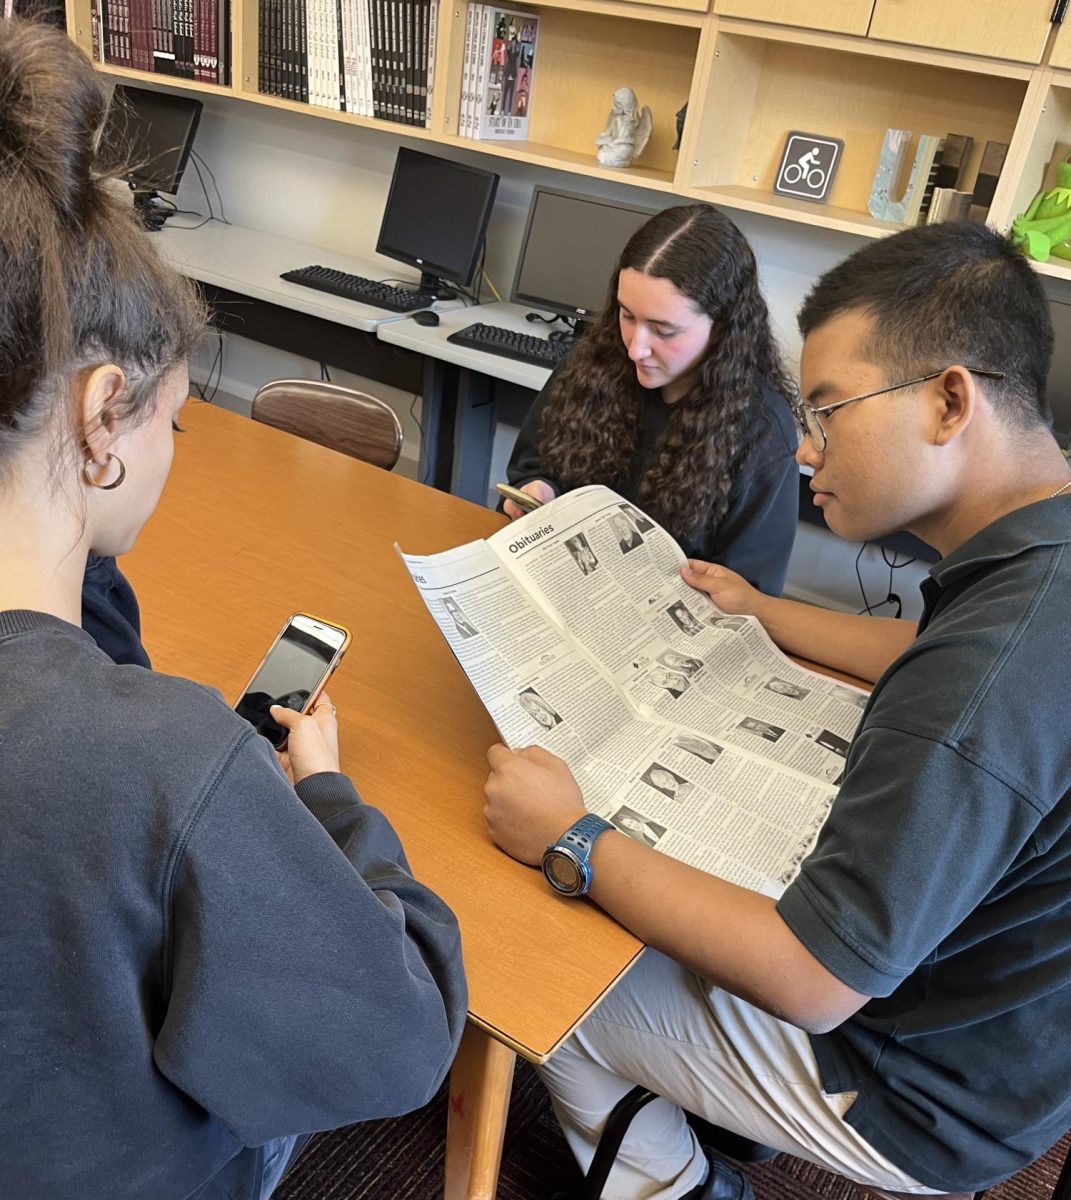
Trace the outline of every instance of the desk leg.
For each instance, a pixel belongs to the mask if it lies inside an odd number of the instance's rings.
[[[474,1025],[467,1024],[450,1076],[444,1191],[445,1200],[493,1200],[496,1193],[507,1114],[516,1056],[514,1052]]]
[[[454,447],[450,491],[455,494],[482,506],[488,505],[489,473],[495,426],[494,382],[487,376],[467,369],[460,372],[456,413]]]
[[[452,476],[455,433],[455,414],[457,402],[457,368],[426,356],[424,360],[422,405],[422,433],[418,474],[419,481],[441,490],[449,490]]]

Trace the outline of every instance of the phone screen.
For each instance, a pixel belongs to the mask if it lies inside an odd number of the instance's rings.
[[[235,707],[235,711],[247,720],[276,747],[283,746],[288,732],[269,716],[271,704],[279,704],[297,711],[304,709],[310,699],[320,688],[346,640],[346,632],[302,614],[290,619],[269,651]]]

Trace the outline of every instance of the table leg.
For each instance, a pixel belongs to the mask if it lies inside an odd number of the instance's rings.
[[[445,1200],[493,1200],[496,1192],[508,1108],[516,1056],[513,1051],[474,1025],[468,1023],[450,1074],[444,1193]]]
[[[489,473],[495,427],[495,383],[489,376],[466,369],[459,373],[457,405],[455,416],[455,431],[450,489],[452,493],[483,506],[488,505]]]

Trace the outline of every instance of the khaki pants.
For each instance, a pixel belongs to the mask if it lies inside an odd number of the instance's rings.
[[[637,1083],[664,1097],[647,1105],[632,1122],[603,1195],[606,1200],[676,1200],[702,1181],[707,1163],[683,1115],[682,1108],[760,1143],[790,1153],[863,1185],[925,1195],[940,1194],[922,1185],[871,1147],[843,1118],[856,1094],[824,1095],[807,1034],[710,985],[659,953],[650,950],[562,1048],[539,1071],[575,1157],[586,1172],[610,1109]]]

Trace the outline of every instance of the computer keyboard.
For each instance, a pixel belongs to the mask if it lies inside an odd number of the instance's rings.
[[[281,279],[347,299],[395,312],[409,312],[430,307],[435,298],[429,294],[405,289],[318,265],[313,265],[282,273]]]
[[[475,323],[448,336],[449,342],[469,348],[514,359],[533,365],[553,368],[558,364],[572,346],[570,341],[551,341],[537,336],[483,323]]]

